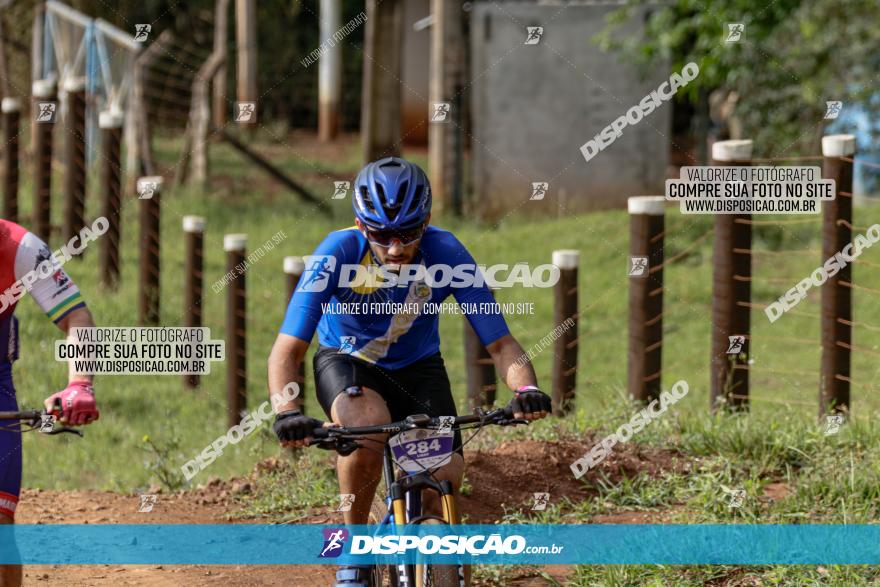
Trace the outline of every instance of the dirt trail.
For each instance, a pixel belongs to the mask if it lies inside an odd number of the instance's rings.
[[[568,465],[590,448],[589,441],[546,442],[529,440],[503,443],[489,451],[467,452],[468,478],[474,490],[461,498],[461,507],[472,524],[497,522],[507,511],[523,511],[531,508],[533,492],[549,491],[550,498],[589,499],[595,495],[588,482],[597,472],[588,473],[586,485],[574,479]],[[24,490],[17,515],[19,523],[62,524],[88,523],[93,524],[227,524],[226,515],[239,509],[233,498],[235,483],[229,482],[177,494],[160,494],[150,513],[139,513],[139,496],[89,491],[50,491]],[[332,584],[334,567],[322,565],[289,566],[201,565],[174,566],[170,565],[40,565],[26,567],[25,586],[60,584],[74,586],[137,585],[145,587],[222,585],[227,586],[298,586],[321,587]],[[629,448],[612,455],[600,468],[612,479],[647,471],[652,474],[673,467],[671,454],[653,450],[648,454]],[[652,515],[640,512],[632,517],[624,513],[597,517],[596,523],[651,523]],[[550,584],[540,577],[528,576],[507,581],[506,586],[535,587]],[[570,570],[570,566],[546,566],[543,570],[563,584]],[[303,523],[335,523],[342,520],[337,513],[329,512],[309,518]],[[233,523],[253,523],[257,521],[239,520]]]

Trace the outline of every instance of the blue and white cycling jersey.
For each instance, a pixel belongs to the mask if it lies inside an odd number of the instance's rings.
[[[398,369],[439,352],[440,347],[437,306],[452,293],[458,303],[483,310],[464,312],[483,344],[487,345],[510,333],[506,323],[473,258],[460,241],[449,232],[429,225],[424,234],[412,265],[424,265],[430,276],[432,266],[469,267],[477,279],[460,279],[423,278],[402,280],[408,282],[384,287],[368,242],[355,226],[331,233],[306,260],[306,268],[288,307],[280,332],[310,342],[317,327],[320,345],[338,348],[354,356],[387,369]],[[347,308],[359,308],[347,313],[333,310]],[[372,276],[364,279],[351,278],[357,274]]]

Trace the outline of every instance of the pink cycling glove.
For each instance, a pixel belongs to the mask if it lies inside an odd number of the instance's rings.
[[[60,402],[62,413],[61,422],[76,425],[86,424],[99,419],[99,412],[97,408],[93,390],[91,384],[86,381],[73,381],[63,390],[52,395],[44,402],[47,411],[57,413],[56,401]]]

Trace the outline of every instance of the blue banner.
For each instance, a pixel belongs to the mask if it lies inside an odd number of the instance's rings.
[[[657,564],[676,565],[699,564],[751,565],[786,564],[880,564],[880,525],[505,525],[413,526],[398,534],[389,526],[265,525],[0,525],[0,564],[383,564],[425,562],[444,564]]]

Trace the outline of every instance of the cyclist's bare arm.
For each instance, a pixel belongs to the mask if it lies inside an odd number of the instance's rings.
[[[512,335],[506,334],[486,347],[492,358],[497,371],[510,389],[515,390],[525,386],[537,386],[537,379],[531,363],[522,347]]]
[[[283,388],[293,381],[302,386],[303,382],[299,376],[300,366],[305,359],[306,352],[309,346],[309,342],[286,334],[279,334],[272,348],[268,361],[268,379],[270,396],[281,396]],[[278,406],[278,413],[294,410],[301,410],[303,400],[301,396]]]
[[[95,325],[91,314],[87,307],[81,307],[68,314],[57,323],[58,328],[66,334],[69,342],[76,342],[72,329],[83,327],[94,327]],[[76,373],[75,368],[75,361],[69,361],[69,381],[85,381],[92,382],[92,375]]]

